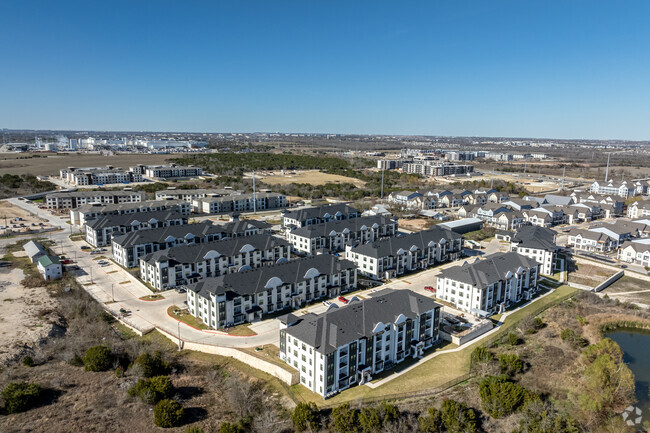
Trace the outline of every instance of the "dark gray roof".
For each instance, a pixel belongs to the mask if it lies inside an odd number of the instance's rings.
[[[537,226],[521,226],[516,232],[511,241],[513,243],[517,243],[520,247],[538,249],[542,249],[548,251],[553,251],[556,249],[555,236],[555,232],[549,229]]]
[[[326,214],[333,215],[340,211],[343,215],[347,215],[351,213],[359,213],[359,210],[345,204],[332,204],[323,206],[306,208],[298,210],[285,212],[284,216],[298,221],[302,221],[313,218],[323,218]]]
[[[286,284],[296,284],[306,280],[305,275],[312,267],[319,271],[321,275],[325,274],[329,275],[346,270],[356,269],[355,263],[347,260],[340,260],[331,255],[320,255],[301,259],[292,260],[258,268],[207,278],[188,286],[188,289],[208,299],[210,294],[217,295],[225,294],[231,298],[238,296],[249,296],[266,290],[267,283],[273,278],[277,278]]]
[[[205,221],[197,223],[180,225],[176,225],[160,228],[135,231],[124,235],[118,236],[113,238],[112,242],[119,245],[124,248],[128,248],[137,245],[162,242],[170,236],[177,238],[185,238],[189,233],[197,237],[204,237],[210,234],[224,233],[226,235],[231,235],[224,226],[216,225],[209,221]]]
[[[320,353],[326,354],[334,351],[339,347],[363,337],[371,337],[375,326],[379,323],[393,322],[402,314],[408,319],[415,319],[421,314],[441,306],[429,298],[418,294],[410,290],[396,290],[386,289],[373,295],[371,298],[358,301],[354,300],[344,307],[329,310],[321,315],[309,314],[301,317],[301,321],[295,325],[286,329],[286,333],[314,347]]]
[[[131,225],[135,221],[139,221],[141,222],[153,219],[160,221],[183,219],[187,222],[187,218],[175,210],[163,210],[161,211],[153,211],[116,215],[106,215],[92,221],[86,223],[86,226],[96,230],[101,229],[106,227],[123,226]]]
[[[245,245],[251,245],[254,249],[262,251],[271,249],[278,246],[288,247],[290,244],[283,239],[267,234],[260,234],[244,237],[240,237],[192,245],[188,245],[180,246],[154,252],[141,259],[149,263],[169,261],[171,266],[174,263],[195,263],[203,260],[203,257],[210,251],[217,251],[220,255],[229,257],[238,254]]]
[[[508,272],[515,273],[519,267],[530,268],[538,266],[537,261],[514,252],[498,253],[489,256],[482,260],[478,260],[472,263],[465,262],[461,265],[448,268],[443,270],[438,276],[438,279],[447,278],[469,284],[479,288],[485,288],[490,284],[499,280],[503,280]]]
[[[380,226],[386,225],[394,222],[394,221],[383,216],[368,216],[342,220],[338,220],[330,221],[325,223],[309,225],[298,228],[291,231],[291,234],[297,235],[303,237],[311,238],[323,236],[327,236],[333,231],[339,233],[346,228],[353,232],[360,230],[362,226],[370,227],[377,223]]]
[[[144,198],[144,192],[134,191],[130,190],[116,191],[105,191],[99,190],[97,191],[87,191],[65,192],[58,192],[46,195],[46,197],[70,198],[75,197],[85,197],[106,196],[110,196],[139,195]]]
[[[89,212],[102,213],[118,211],[122,210],[139,209],[145,210],[150,208],[163,206],[166,208],[170,208],[175,207],[181,204],[186,204],[187,202],[180,200],[150,200],[148,201],[113,204],[87,204],[77,207],[75,210],[79,212]]]
[[[203,202],[207,203],[214,202],[222,202],[237,201],[253,199],[254,195],[256,199],[271,198],[275,198],[282,197],[282,194],[278,193],[270,192],[272,193],[251,193],[241,194],[222,196],[208,196],[201,198],[197,199],[197,202]]]
[[[436,226],[428,230],[413,233],[403,236],[395,237],[361,245],[352,249],[351,252],[376,258],[389,256],[395,254],[401,249],[406,250],[410,249],[414,245],[420,249],[426,248],[431,241],[438,243],[441,239],[452,240],[460,239],[462,236],[449,229]]]

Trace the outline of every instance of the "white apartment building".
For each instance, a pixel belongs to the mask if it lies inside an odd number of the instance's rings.
[[[595,252],[600,252],[602,253],[611,251],[616,248],[618,242],[606,234],[605,233],[576,228],[570,231],[568,236],[567,245],[579,250]]]
[[[207,325],[216,328],[247,322],[253,322],[259,320],[268,313],[298,308],[319,299],[336,296],[356,288],[356,268],[353,263],[328,255],[321,255],[307,258],[280,262],[275,264],[214,277],[208,277],[188,286],[187,303],[189,312]]]
[[[322,250],[329,252],[344,251],[346,243],[351,242],[362,244],[379,240],[388,237],[396,236],[398,231],[398,221],[381,216],[370,216],[368,217],[360,217],[347,220],[337,220],[319,224],[315,224],[293,229],[287,234],[287,238],[297,253],[314,254]]]
[[[63,181],[77,186],[98,185],[138,182],[142,182],[143,178],[141,174],[135,171],[122,169],[111,166],[105,167],[93,167],[79,168],[71,167],[60,170],[60,177]]]
[[[299,371],[301,384],[324,398],[328,398],[354,385],[362,385],[371,380],[373,376],[391,368],[407,359],[422,357],[425,350],[439,342],[440,305],[429,298],[408,290],[393,290],[387,289],[375,293],[365,300],[352,299],[349,304],[341,308],[331,307],[327,312],[317,315],[312,313],[302,316],[289,315],[283,320],[288,326],[280,329],[280,359]]]
[[[554,231],[546,228],[531,226],[521,226],[511,238],[511,250],[525,256],[536,260],[540,265],[540,273],[546,275],[551,275],[555,272],[565,270],[561,268],[564,263],[557,260],[557,252],[558,248],[555,241],[556,236]]]
[[[242,192],[238,190],[233,190],[232,188],[214,189],[192,189],[188,190],[184,189],[167,188],[169,189],[157,191],[155,195],[156,200],[167,200],[171,199],[178,200],[183,200],[192,203],[192,201],[196,199],[210,196],[217,197],[235,195],[241,194]]]
[[[480,316],[485,316],[502,312],[511,305],[525,299],[530,299],[537,291],[540,264],[536,260],[514,252],[492,254],[482,260],[476,259],[473,263],[465,262],[461,265],[445,269],[437,276],[437,291],[436,296],[443,301],[449,302],[462,311]]]
[[[650,200],[644,200],[642,201],[637,201],[629,205],[627,209],[627,217],[633,219],[645,217],[650,216]]]
[[[636,194],[636,186],[634,183],[625,181],[617,182],[610,179],[609,181],[605,182],[601,182],[595,181],[590,187],[590,191],[594,193],[601,194],[611,194],[626,198],[632,196]]]
[[[86,242],[95,247],[101,247],[110,245],[113,237],[140,230],[187,224],[188,219],[176,211],[170,210],[163,211],[143,212],[135,214],[113,215],[107,215],[87,222],[84,226]]]
[[[332,204],[318,207],[310,207],[297,210],[282,212],[282,228],[289,229],[314,224],[324,223],[329,221],[356,218],[361,216],[361,211],[344,204]]]
[[[358,266],[360,274],[373,279],[390,279],[408,272],[425,269],[437,264],[459,258],[462,251],[462,236],[451,230],[440,227],[434,227],[430,229],[403,236],[389,238],[356,246],[346,245],[345,258],[352,261]]]
[[[254,194],[242,194],[216,197],[210,196],[192,199],[192,205],[194,210],[199,213],[213,214],[235,212],[248,212],[261,211],[275,209],[282,209],[286,207],[286,196],[278,193],[258,193]]]
[[[109,204],[102,204],[96,203],[83,205],[77,208],[70,209],[70,213],[71,224],[79,226],[85,225],[88,221],[109,215],[118,215],[133,214],[141,212],[147,212],[169,210],[173,210],[178,211],[181,215],[188,216],[191,214],[191,205],[186,202],[178,200],[162,200],[158,201],[147,201],[131,203]]]
[[[201,168],[190,166],[178,166],[173,164],[171,165],[147,166],[145,170],[145,175],[150,178],[181,178],[201,176],[203,173]]]
[[[647,239],[642,241],[626,241],[620,246],[617,252],[617,259],[628,263],[633,263],[641,266],[648,267],[650,266],[650,243]]]
[[[62,193],[54,193],[46,195],[46,204],[49,209],[73,209],[88,204],[112,204],[139,203],[144,200],[144,192],[139,192],[127,190],[123,191],[85,191]]]
[[[140,275],[141,279],[158,290],[165,290],[182,285],[191,284],[203,278],[213,277],[271,264],[290,259],[290,244],[283,239],[265,234],[260,234],[197,244],[175,247],[154,252],[139,259]]]

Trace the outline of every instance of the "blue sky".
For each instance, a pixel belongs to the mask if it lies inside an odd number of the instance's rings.
[[[143,1],[22,1],[0,2],[0,128],[80,129],[85,130],[263,131],[577,138],[650,140],[650,1],[513,1],[377,1]]]

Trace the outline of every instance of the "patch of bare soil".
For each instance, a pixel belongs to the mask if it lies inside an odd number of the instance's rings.
[[[8,268],[0,268],[0,367],[21,356],[28,353],[41,341],[49,336],[59,320],[59,315],[54,311],[56,302],[44,287],[26,288],[20,284],[24,277],[23,271],[19,268]]]

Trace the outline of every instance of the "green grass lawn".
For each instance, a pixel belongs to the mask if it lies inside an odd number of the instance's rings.
[[[387,383],[374,389],[364,386],[355,386],[327,400],[327,405],[338,404],[362,398],[379,398],[386,395],[413,392],[420,390],[439,387],[456,378],[469,373],[471,352],[482,342],[480,340],[473,343],[469,343],[460,350],[455,352],[443,353],[428,361],[422,363],[416,367]],[[548,295],[522,308],[518,311],[507,316],[503,326],[490,337],[497,338],[510,330],[510,325],[518,322],[539,309],[549,305],[566,295],[574,293],[578,290],[567,286],[561,286]],[[301,385],[295,385],[291,387],[292,393],[302,401],[312,401],[318,404],[324,404],[323,398]]]
[[[186,324],[195,328],[203,330],[210,329],[210,327],[206,325],[201,321],[184,310],[175,305],[171,305],[167,311],[170,316]]]

